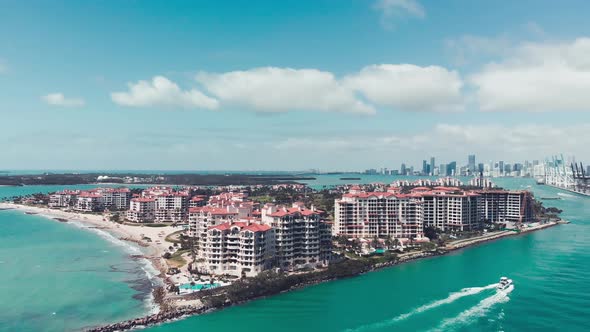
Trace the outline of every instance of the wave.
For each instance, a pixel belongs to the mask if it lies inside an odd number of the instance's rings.
[[[114,236],[109,232],[96,228],[90,227],[82,223],[75,220],[70,220],[68,224],[84,230],[92,232],[110,243],[122,248],[124,252],[128,253],[131,255],[142,255],[144,254],[141,249],[137,246]],[[152,287],[163,285],[163,281],[158,276],[160,272],[157,270],[149,260],[145,258],[135,260],[139,263],[139,267],[148,279]],[[159,311],[159,307],[154,300],[153,294],[150,291],[145,298],[144,305],[148,314],[156,313]],[[40,214],[40,216],[51,219],[53,220],[53,216]]]
[[[462,312],[455,317],[444,320],[439,327],[438,327],[430,331],[447,331],[458,325],[467,325],[471,323],[476,319],[483,316],[496,304],[508,302],[510,299],[508,295],[514,289],[514,285],[510,285],[506,290],[498,292],[482,300],[476,305]]]
[[[448,297],[443,299],[437,300],[422,306],[418,307],[407,313],[402,314],[391,319],[386,320],[366,325],[353,329],[345,330],[348,332],[358,332],[368,330],[378,329],[386,327],[408,318],[412,316],[438,307],[443,305],[452,303],[464,297],[478,294],[485,290],[496,288],[497,282],[489,285],[481,287],[473,287],[461,289],[462,291],[450,293]]]
[[[572,194],[562,193],[560,192],[556,194],[559,196],[572,198],[576,198],[578,197]]]

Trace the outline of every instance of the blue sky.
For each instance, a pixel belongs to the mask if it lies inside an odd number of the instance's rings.
[[[413,165],[432,155],[442,162],[455,160],[465,164],[467,153],[477,153],[479,161],[539,159],[554,153],[574,154],[583,161],[590,138],[590,34],[588,1],[445,1],[405,0],[219,1],[14,1],[0,1],[0,169],[158,169],[295,170],[312,168],[346,170],[380,167],[397,168],[403,160]]]

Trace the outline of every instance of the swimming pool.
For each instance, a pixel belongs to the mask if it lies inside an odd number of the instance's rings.
[[[184,290],[199,291],[203,289],[210,289],[215,288],[221,286],[219,283],[207,284],[196,284],[192,285],[189,283],[185,284],[183,284],[179,286],[180,291],[181,290]]]

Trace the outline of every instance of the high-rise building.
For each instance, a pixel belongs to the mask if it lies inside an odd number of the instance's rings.
[[[479,173],[484,172],[484,165],[483,163],[479,163],[478,166],[478,170],[477,170]]]
[[[428,173],[428,164],[426,160],[423,160],[422,167],[422,175],[427,175]]]
[[[503,174],[504,172],[504,161],[499,161],[498,164],[498,169],[500,174]]]
[[[447,173],[447,165],[445,164],[441,164],[439,167],[439,175],[441,176],[445,176],[449,175]]]
[[[468,158],[468,169],[470,173],[474,173],[476,170],[476,160],[475,155],[469,155]]]
[[[446,175],[449,176],[454,176],[456,173],[456,163],[457,162],[453,161],[447,164],[447,168]]]
[[[432,175],[434,175],[434,171],[436,167],[435,163],[435,159],[436,158],[432,157],[430,159],[430,168],[429,173]]]
[[[400,169],[400,174],[403,175],[407,175],[407,173],[406,164],[404,163],[402,163]]]

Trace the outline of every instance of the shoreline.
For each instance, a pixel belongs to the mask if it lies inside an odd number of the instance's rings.
[[[453,241],[444,247],[431,251],[418,251],[399,255],[397,260],[383,263],[375,263],[369,268],[354,275],[349,276],[321,279],[310,282],[304,282],[290,287],[274,294],[262,296],[257,296],[246,300],[233,303],[227,303],[217,306],[207,306],[202,304],[199,306],[188,305],[180,306],[177,298],[177,306],[172,310],[113,324],[89,328],[85,331],[92,332],[108,332],[123,331],[160,325],[203,314],[205,314],[254,301],[324,283],[354,277],[388,268],[392,268],[399,265],[423,259],[447,255],[453,252],[461,250],[481,244],[501,239],[501,238],[521,235],[541,230],[570,222],[561,220],[553,221],[525,228],[519,231],[509,230],[495,232],[472,238]],[[222,291],[221,287],[218,291]]]
[[[75,227],[92,232],[110,242],[123,247],[123,251],[128,254],[130,260],[145,260],[141,264],[147,279],[152,285],[146,304],[146,315],[152,315],[160,312],[159,304],[154,301],[152,291],[159,285],[169,282],[166,275],[167,263],[162,257],[172,243],[165,242],[166,236],[179,230],[171,226],[161,227],[151,227],[140,225],[135,226],[120,224],[107,220],[107,216],[96,214],[87,214],[19,204],[8,202],[0,202],[0,211],[7,210],[19,211],[25,214],[40,216],[52,221],[60,223],[71,223]],[[149,237],[153,242],[147,242],[144,237]],[[161,243],[155,243],[156,239]]]
[[[560,187],[556,185],[550,184],[544,184],[544,185],[557,189],[565,191],[571,193],[579,195],[585,197],[590,197],[590,193],[587,193],[579,192],[573,189],[568,188]]]

